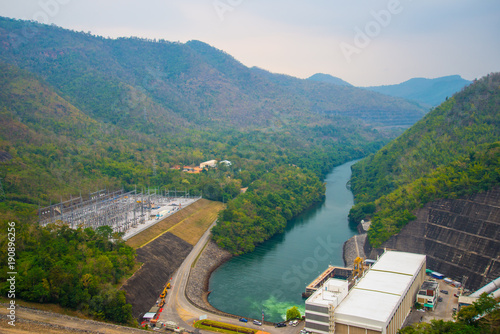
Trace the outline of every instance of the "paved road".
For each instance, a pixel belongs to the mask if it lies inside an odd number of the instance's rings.
[[[185,296],[185,292],[190,270],[193,263],[209,240],[211,228],[215,225],[215,221],[203,235],[179,268],[171,280],[172,286],[166,298],[166,305],[163,310],[158,321],[160,322],[173,321],[182,327],[188,330],[194,330],[193,322],[201,316],[206,316],[210,319],[252,328],[258,328],[266,332],[280,334],[296,334],[304,327],[303,323],[296,327],[275,328],[274,326],[265,325],[261,326],[257,326],[251,323],[244,324],[236,319],[208,313],[198,308],[189,302]]]

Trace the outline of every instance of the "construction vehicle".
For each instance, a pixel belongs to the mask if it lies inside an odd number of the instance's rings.
[[[162,299],[165,298],[166,294],[167,296],[167,287],[165,287],[160,295],[160,299],[161,297]]]
[[[352,277],[356,279],[361,277],[363,274],[365,268],[364,267],[364,259],[360,257],[356,257],[356,258],[353,263],[353,268]]]

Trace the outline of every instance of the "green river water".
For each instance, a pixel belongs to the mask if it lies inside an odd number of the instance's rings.
[[[245,317],[260,319],[263,311],[266,320],[276,322],[284,319],[287,308],[296,304],[304,315],[305,306],[301,294],[307,285],[330,265],[344,266],[342,255],[344,242],[357,233],[350,229],[347,218],[348,213],[353,204],[353,195],[346,185],[350,178],[352,161],[333,169],[326,179],[326,196],[324,202],[316,206],[289,222],[284,233],[276,236],[256,247],[254,252],[233,258],[221,266],[212,274],[209,287],[211,291],[209,302],[215,307],[223,311]]]

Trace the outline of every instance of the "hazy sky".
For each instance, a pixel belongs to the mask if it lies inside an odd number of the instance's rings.
[[[469,80],[500,70],[500,0],[494,0],[304,0],[110,0],[0,0],[0,15],[14,18],[34,20],[107,37],[135,36],[185,42],[195,38],[225,51],[247,66],[257,66],[270,71],[305,78],[319,72],[334,75],[358,86],[399,83],[413,77],[433,78],[456,73]]]

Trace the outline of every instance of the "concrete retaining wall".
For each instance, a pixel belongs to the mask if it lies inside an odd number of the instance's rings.
[[[455,200],[444,199],[430,203],[416,213],[417,219],[404,227],[400,233],[384,243],[383,248],[426,254],[427,258],[427,267],[461,282],[467,277],[466,287],[474,290],[495,279],[500,276],[500,186],[489,191]],[[372,250],[369,258],[376,258],[377,250]]]

